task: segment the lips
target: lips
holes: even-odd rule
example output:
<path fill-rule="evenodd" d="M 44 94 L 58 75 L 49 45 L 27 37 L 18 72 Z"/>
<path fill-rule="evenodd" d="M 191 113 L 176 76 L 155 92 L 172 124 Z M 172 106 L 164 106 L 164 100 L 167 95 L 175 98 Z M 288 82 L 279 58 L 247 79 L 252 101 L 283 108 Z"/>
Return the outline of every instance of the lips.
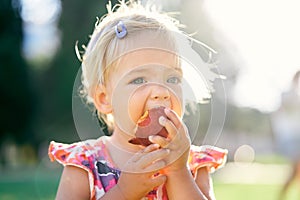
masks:
<path fill-rule="evenodd" d="M 159 117 L 163 116 L 163 117 L 167 118 L 167 117 L 164 111 L 165 107 L 161 106 L 160 107 L 156 107 L 146 111 L 140 119 L 138 120 L 135 135 L 136 137 L 129 140 L 129 143 L 137 145 L 147 146 L 151 144 L 153 144 L 149 141 L 148 137 L 152 135 L 158 135 L 164 137 L 168 137 L 168 133 L 166 129 L 159 123 Z"/>

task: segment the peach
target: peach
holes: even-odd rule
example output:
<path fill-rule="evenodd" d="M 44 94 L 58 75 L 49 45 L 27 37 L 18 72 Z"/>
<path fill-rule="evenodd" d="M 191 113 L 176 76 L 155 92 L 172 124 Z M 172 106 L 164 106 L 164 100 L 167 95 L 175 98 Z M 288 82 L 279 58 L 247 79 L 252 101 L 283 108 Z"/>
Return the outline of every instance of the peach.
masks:
<path fill-rule="evenodd" d="M 135 134 L 136 137 L 129 140 L 129 144 L 130 143 L 137 145 L 147 146 L 151 144 L 153 144 L 149 141 L 148 137 L 152 135 L 159 135 L 166 138 L 168 137 L 168 133 L 166 129 L 159 123 L 159 117 L 162 116 L 166 118 L 168 118 L 167 117 L 164 111 L 165 107 L 160 106 L 160 107 L 153 108 L 145 112 L 143 116 L 138 120 L 137 127 Z"/>

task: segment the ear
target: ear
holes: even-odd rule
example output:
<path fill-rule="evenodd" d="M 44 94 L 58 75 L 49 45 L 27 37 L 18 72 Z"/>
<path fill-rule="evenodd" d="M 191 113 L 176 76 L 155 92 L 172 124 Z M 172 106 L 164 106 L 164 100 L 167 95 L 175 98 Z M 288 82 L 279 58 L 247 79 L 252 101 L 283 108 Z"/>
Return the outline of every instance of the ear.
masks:
<path fill-rule="evenodd" d="M 99 112 L 104 114 L 108 114 L 112 112 L 112 107 L 110 99 L 108 94 L 104 85 L 98 85 L 94 94 L 94 104 L 96 108 Z"/>

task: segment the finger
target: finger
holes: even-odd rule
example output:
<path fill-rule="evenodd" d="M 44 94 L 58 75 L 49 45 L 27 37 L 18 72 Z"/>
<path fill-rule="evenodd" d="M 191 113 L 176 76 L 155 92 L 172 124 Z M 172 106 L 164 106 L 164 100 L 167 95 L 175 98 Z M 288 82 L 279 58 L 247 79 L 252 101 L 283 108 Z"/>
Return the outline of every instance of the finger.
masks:
<path fill-rule="evenodd" d="M 179 129 L 182 129 L 185 134 L 185 135 L 189 140 L 190 138 L 190 137 L 188 129 L 184 123 L 183 126 Z"/>
<path fill-rule="evenodd" d="M 174 124 L 176 128 L 180 128 L 182 124 L 182 122 L 178 115 L 174 111 L 167 108 L 165 108 L 165 111 L 164 109 L 166 116 L 167 114 L 168 119 L 170 119 Z"/>
<path fill-rule="evenodd" d="M 140 158 L 137 162 L 140 166 L 143 170 L 144 169 L 149 166 L 155 162 L 158 162 L 156 161 L 161 160 L 166 157 L 169 153 L 170 152 L 169 149 L 158 149 L 160 150 L 153 151 L 146 154 L 144 154 L 144 156 Z"/>
<path fill-rule="evenodd" d="M 173 139 L 175 135 L 176 135 L 178 131 L 176 127 L 173 122 L 165 118 L 166 117 L 161 116 L 159 119 L 159 123 L 166 128 L 167 132 L 169 133 L 169 137 L 172 139 Z"/>
<path fill-rule="evenodd" d="M 151 181 L 153 185 L 153 187 L 157 187 L 163 184 L 167 181 L 167 176 L 163 175 L 158 175 L 160 176 L 156 176 L 151 179 Z"/>
<path fill-rule="evenodd" d="M 134 162 L 135 162 L 141 159 L 141 157 L 143 157 L 145 153 L 148 153 L 156 150 L 159 149 L 160 145 L 159 147 L 159 144 L 151 144 L 140 151 L 134 154 L 134 156 L 130 159 Z"/>
<path fill-rule="evenodd" d="M 159 149 L 159 145 L 157 144 L 152 144 L 148 146 L 142 150 L 142 153 L 148 153 L 156 150 Z"/>
<path fill-rule="evenodd" d="M 149 136 L 149 139 L 152 143 L 157 144 L 161 147 L 163 147 L 163 148 L 167 146 L 170 142 L 170 140 L 171 139 L 167 138 L 157 135 L 151 135 L 153 136 Z"/>
<path fill-rule="evenodd" d="M 156 173 L 163 168 L 166 167 L 166 162 L 163 160 L 159 160 L 155 162 L 148 166 L 144 168 L 144 172 L 151 172 L 155 174 Z"/>

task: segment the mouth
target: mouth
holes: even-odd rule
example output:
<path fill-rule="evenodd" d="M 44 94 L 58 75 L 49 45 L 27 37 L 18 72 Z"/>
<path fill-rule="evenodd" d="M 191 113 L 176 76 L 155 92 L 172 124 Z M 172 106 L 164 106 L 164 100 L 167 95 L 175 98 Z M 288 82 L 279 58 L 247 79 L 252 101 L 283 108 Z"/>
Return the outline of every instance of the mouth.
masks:
<path fill-rule="evenodd" d="M 172 109 L 172 106 L 170 102 L 162 102 L 158 104 L 148 104 L 145 108 L 145 109 L 143 113 L 147 111 L 148 110 L 156 108 L 163 107 L 170 109 Z"/>
<path fill-rule="evenodd" d="M 146 110 L 148 110 L 156 108 L 163 107 L 168 108 L 170 106 L 162 105 L 155 105 L 150 107 Z"/>
<path fill-rule="evenodd" d="M 164 111 L 165 107 L 164 106 L 160 106 L 158 107 L 156 106 L 146 111 L 144 114 L 138 121 L 135 128 L 135 138 L 130 139 L 128 142 L 132 144 L 134 144 L 146 146 L 150 145 L 151 143 L 148 138 L 151 135 L 158 135 L 162 136 L 166 138 L 168 137 L 168 133 L 166 129 L 161 125 L 159 123 L 159 117 L 164 116 L 166 119 L 167 117 Z"/>
<path fill-rule="evenodd" d="M 142 115 L 141 113 L 140 119 L 143 118 L 144 118 L 144 117 L 149 110 L 158 108 L 162 107 L 166 108 L 171 109 L 171 106 L 167 105 L 159 104 L 161 105 L 153 105 L 149 106 L 143 110 Z"/>

